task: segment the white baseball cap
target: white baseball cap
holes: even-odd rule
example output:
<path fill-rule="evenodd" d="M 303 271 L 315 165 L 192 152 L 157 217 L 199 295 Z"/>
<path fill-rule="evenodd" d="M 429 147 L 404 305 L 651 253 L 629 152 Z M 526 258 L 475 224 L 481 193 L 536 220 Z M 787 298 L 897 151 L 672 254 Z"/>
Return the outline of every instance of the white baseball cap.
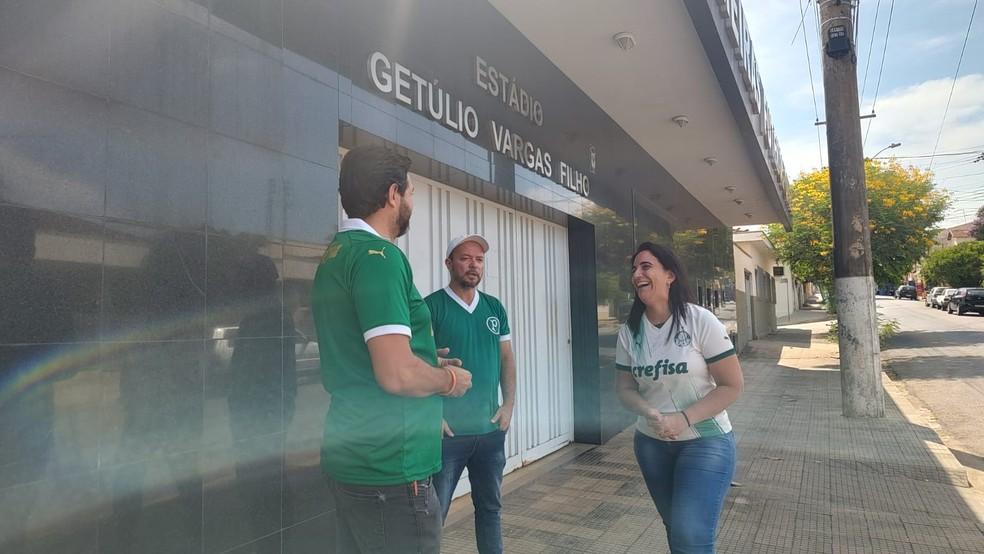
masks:
<path fill-rule="evenodd" d="M 453 238 L 448 244 L 446 254 L 446 258 L 450 258 L 452 253 L 456 247 L 466 242 L 476 242 L 482 249 L 483 253 L 489 251 L 489 244 L 485 238 L 478 234 L 471 234 L 469 235 L 465 235 Z"/>

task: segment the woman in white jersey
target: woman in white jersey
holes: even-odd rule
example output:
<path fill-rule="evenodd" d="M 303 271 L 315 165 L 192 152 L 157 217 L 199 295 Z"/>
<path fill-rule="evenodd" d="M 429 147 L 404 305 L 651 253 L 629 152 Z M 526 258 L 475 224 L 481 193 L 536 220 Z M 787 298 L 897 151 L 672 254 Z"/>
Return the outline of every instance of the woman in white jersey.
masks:
<path fill-rule="evenodd" d="M 732 344 L 724 326 L 710 311 L 691 303 L 685 270 L 671 249 L 648 242 L 640 245 L 632 260 L 632 282 L 637 294 L 628 320 L 620 329 L 616 350 L 617 388 L 619 397 L 624 406 L 638 415 L 635 438 L 635 454 L 651 496 L 663 520 L 672 554 L 713 553 L 718 521 L 735 468 L 736 448 L 726 408 L 738 398 L 743 388 L 742 372 Z"/>

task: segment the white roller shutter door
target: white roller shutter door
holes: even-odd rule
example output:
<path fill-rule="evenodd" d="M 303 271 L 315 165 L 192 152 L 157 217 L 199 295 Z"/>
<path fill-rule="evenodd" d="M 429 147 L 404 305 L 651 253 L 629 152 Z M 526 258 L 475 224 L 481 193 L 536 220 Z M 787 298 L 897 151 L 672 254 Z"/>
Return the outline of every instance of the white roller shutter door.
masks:
<path fill-rule="evenodd" d="M 486 258 L 485 276 L 480 289 L 499 298 L 508 310 L 517 367 L 517 404 L 507 442 L 507 472 L 555 451 L 573 440 L 573 384 L 572 379 L 569 262 L 566 228 L 415 175 L 414 211 L 408 233 L 396 242 L 410 260 L 416 285 L 423 296 L 448 284 L 448 274 L 443 262 L 446 246 L 451 237 L 469 233 L 480 233 L 489 240 L 491 248 Z M 457 493 L 462 494 L 469 491 L 467 479 L 463 477 Z"/>

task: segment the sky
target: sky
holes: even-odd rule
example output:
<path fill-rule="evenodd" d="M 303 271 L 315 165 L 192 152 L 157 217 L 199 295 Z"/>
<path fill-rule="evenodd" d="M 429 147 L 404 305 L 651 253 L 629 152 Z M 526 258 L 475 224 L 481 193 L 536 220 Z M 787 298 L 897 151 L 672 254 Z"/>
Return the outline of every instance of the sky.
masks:
<path fill-rule="evenodd" d="M 976 1 L 972 0 L 860 0 L 858 35 L 858 83 L 862 115 L 871 113 L 874 105 L 875 118 L 862 121 L 862 135 L 866 135 L 864 154 L 871 157 L 894 141 L 903 145 L 883 152 L 880 157 L 895 155 L 898 161 L 933 170 L 937 185 L 951 192 L 952 204 L 941 227 L 948 227 L 971 221 L 984 203 L 984 161 L 974 162 L 984 151 L 984 0 L 979 3 L 968 37 L 968 25 Z M 790 181 L 804 171 L 827 165 L 825 128 L 813 125 L 817 119 L 825 120 L 818 28 L 813 0 L 752 0 L 743 2 L 765 92 Z M 956 80 L 954 76 L 965 37 L 968 41 Z M 802 29 L 796 32 L 801 20 L 801 5 L 805 12 L 806 46 Z M 944 114 L 952 85 L 953 91 L 944 123 Z"/>

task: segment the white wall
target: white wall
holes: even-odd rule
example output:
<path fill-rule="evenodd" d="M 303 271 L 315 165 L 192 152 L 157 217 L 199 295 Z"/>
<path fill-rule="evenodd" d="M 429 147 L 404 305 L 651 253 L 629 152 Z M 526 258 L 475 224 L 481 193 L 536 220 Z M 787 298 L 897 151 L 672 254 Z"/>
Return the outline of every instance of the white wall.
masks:
<path fill-rule="evenodd" d="M 737 289 L 752 295 L 762 297 L 768 295 L 768 291 L 745 291 L 745 281 L 742 273 L 747 270 L 754 275 L 756 267 L 772 275 L 775 266 L 781 265 L 784 269 L 784 276 L 774 276 L 776 284 L 776 298 L 775 313 L 777 320 L 782 320 L 791 316 L 799 308 L 799 296 L 797 292 L 797 284 L 790 267 L 777 261 L 771 248 L 760 232 L 752 233 L 735 233 L 734 254 Z M 756 285 L 753 277 L 751 284 L 754 290 Z M 753 240 L 759 237 L 763 240 Z"/>
<path fill-rule="evenodd" d="M 792 277 L 790 267 L 784 265 L 785 273 L 783 277 L 776 277 L 776 317 L 780 321 L 789 317 L 798 309 L 798 300 L 796 280 Z"/>

